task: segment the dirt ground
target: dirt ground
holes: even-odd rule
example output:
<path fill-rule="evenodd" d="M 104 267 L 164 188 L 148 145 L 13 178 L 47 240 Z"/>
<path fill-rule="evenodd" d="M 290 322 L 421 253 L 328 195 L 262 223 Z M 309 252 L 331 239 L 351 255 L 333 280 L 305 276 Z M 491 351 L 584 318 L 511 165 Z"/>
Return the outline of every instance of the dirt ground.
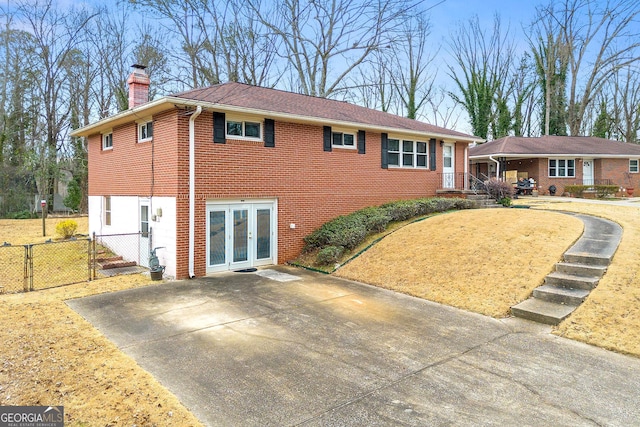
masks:
<path fill-rule="evenodd" d="M 197 426 L 201 424 L 171 393 L 64 303 L 64 300 L 153 284 L 145 275 L 131 275 L 98 280 L 36 292 L 0 295 L 0 342 L 2 346 L 2 363 L 0 367 L 0 405 L 65 405 L 65 426 Z M 41 242 L 49 238 L 55 238 L 55 224 L 64 218 L 46 220 L 47 236 L 43 237 L 41 220 L 0 220 L 0 240 L 14 245 Z M 73 218 L 79 225 L 78 233 L 87 233 L 87 217 Z"/>

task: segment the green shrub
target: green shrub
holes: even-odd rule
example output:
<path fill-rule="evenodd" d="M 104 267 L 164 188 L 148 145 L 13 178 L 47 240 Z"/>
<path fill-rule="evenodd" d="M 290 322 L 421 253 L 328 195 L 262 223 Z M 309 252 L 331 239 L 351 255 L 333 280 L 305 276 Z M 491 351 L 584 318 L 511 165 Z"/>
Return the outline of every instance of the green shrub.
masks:
<path fill-rule="evenodd" d="M 413 200 L 405 200 L 388 203 L 378 207 L 368 207 L 347 215 L 340 216 L 326 223 L 304 238 L 306 252 L 319 249 L 317 264 L 326 265 L 336 262 L 346 249 L 352 250 L 362 243 L 368 235 L 385 231 L 390 222 L 403 221 L 416 217 L 455 209 L 467 209 L 475 207 L 475 202 L 468 200 L 456 198 L 426 198 Z M 339 252 L 336 248 L 340 248 Z"/>
<path fill-rule="evenodd" d="M 30 219 L 35 218 L 35 216 L 31 211 L 27 210 L 23 210 L 23 211 L 16 212 L 12 212 L 7 215 L 8 220 L 9 219 Z"/>
<path fill-rule="evenodd" d="M 339 246 L 328 246 L 321 249 L 318 253 L 316 257 L 316 263 L 319 265 L 329 265 L 338 262 L 340 258 L 344 252 L 344 248 Z"/>
<path fill-rule="evenodd" d="M 418 208 L 418 204 L 412 200 L 407 201 L 399 201 L 386 204 L 381 206 L 381 207 L 385 212 L 391 219 L 391 221 L 403 221 L 413 217 L 417 216 Z"/>
<path fill-rule="evenodd" d="M 585 185 L 568 185 L 564 187 L 564 191 L 573 195 L 579 198 L 583 197 L 583 193 L 589 188 L 591 188 L 591 186 Z"/>
<path fill-rule="evenodd" d="M 512 202 L 512 199 L 508 197 L 504 197 L 497 202 L 499 203 L 505 207 L 507 207 L 511 206 Z"/>
<path fill-rule="evenodd" d="M 69 219 L 70 220 L 64 220 L 60 222 L 56 225 L 56 233 L 65 239 L 67 239 L 74 236 L 77 230 L 78 226 L 77 222 Z"/>
<path fill-rule="evenodd" d="M 598 198 L 604 198 L 615 194 L 620 189 L 619 186 L 615 185 L 596 185 L 592 187 L 594 187 Z"/>
<path fill-rule="evenodd" d="M 74 178 L 69 182 L 67 190 L 67 195 L 63 201 L 64 205 L 73 211 L 78 211 L 82 200 L 82 191 L 77 179 Z"/>

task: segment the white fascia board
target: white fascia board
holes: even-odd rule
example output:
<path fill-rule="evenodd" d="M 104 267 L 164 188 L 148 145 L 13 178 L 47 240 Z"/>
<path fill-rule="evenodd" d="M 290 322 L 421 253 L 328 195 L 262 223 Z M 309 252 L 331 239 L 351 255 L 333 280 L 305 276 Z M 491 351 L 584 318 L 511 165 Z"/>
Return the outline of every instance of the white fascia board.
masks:
<path fill-rule="evenodd" d="M 150 116 L 177 106 L 186 106 L 193 107 L 200 106 L 205 109 L 258 115 L 289 122 L 300 123 L 326 124 L 329 119 L 316 117 L 276 112 L 265 110 L 241 107 L 168 96 L 122 112 L 71 132 L 71 136 L 77 137 L 100 133 L 104 127 L 113 127 Z M 442 140 L 446 142 L 482 142 L 482 139 L 444 134 L 372 125 L 354 122 L 342 121 L 332 119 L 330 123 L 340 126 L 356 128 L 362 130 L 374 131 L 378 133 L 392 133 L 417 136 L 424 138 L 428 137 Z"/>
<path fill-rule="evenodd" d="M 489 156 L 496 158 L 503 157 L 507 159 L 541 158 L 584 158 L 599 159 L 610 158 L 617 159 L 636 158 L 640 158 L 640 154 L 605 155 L 601 154 L 556 154 L 558 153 L 550 154 L 546 153 L 536 154 L 513 154 L 495 153 L 497 154 L 469 156 L 469 160 L 490 160 Z"/>

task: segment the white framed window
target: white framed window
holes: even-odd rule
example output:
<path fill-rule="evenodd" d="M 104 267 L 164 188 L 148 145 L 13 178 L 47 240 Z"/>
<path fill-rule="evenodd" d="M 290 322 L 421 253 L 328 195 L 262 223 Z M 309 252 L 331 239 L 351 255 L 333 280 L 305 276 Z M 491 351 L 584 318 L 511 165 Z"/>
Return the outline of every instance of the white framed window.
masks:
<path fill-rule="evenodd" d="M 142 122 L 138 123 L 138 142 L 142 142 L 151 141 L 153 137 L 153 121 L 149 120 Z"/>
<path fill-rule="evenodd" d="M 110 133 L 106 133 L 102 134 L 102 149 L 105 150 L 111 150 L 113 147 L 113 132 L 108 132 Z"/>
<path fill-rule="evenodd" d="M 257 122 L 248 121 L 230 120 L 226 120 L 226 136 L 235 139 L 240 139 L 261 140 L 262 136 L 261 123 Z"/>
<path fill-rule="evenodd" d="M 354 134 L 341 132 L 332 132 L 332 146 L 340 148 L 355 148 L 355 138 Z"/>
<path fill-rule="evenodd" d="M 111 225 L 111 197 L 109 196 L 104 196 L 104 219 L 105 225 Z"/>
<path fill-rule="evenodd" d="M 549 159 L 548 168 L 549 173 L 549 177 L 566 178 L 570 178 L 575 177 L 575 159 L 563 159 Z"/>
<path fill-rule="evenodd" d="M 428 166 L 428 146 L 426 142 L 408 140 L 392 139 L 388 139 L 387 151 L 388 155 L 388 165 L 393 166 L 407 168 L 421 168 L 426 169 Z"/>
<path fill-rule="evenodd" d="M 639 173 L 640 171 L 639 163 L 639 159 L 629 159 L 629 172 L 632 173 Z"/>

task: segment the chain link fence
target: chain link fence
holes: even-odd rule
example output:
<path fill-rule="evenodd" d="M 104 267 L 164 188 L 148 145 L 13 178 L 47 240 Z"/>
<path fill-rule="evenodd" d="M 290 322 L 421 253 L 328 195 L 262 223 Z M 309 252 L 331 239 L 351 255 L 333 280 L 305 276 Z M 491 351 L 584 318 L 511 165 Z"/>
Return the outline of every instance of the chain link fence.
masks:
<path fill-rule="evenodd" d="M 28 292 L 77 283 L 123 274 L 139 273 L 147 271 L 151 237 L 150 233 L 129 233 L 131 234 L 95 235 L 90 238 L 75 238 L 63 241 L 50 241 L 43 243 L 20 245 L 0 244 L 0 293 Z"/>
<path fill-rule="evenodd" d="M 92 242 L 92 278 L 97 278 L 110 277 L 115 275 L 136 273 L 147 271 L 151 240 L 151 233 L 124 233 L 126 234 L 93 235 Z"/>

